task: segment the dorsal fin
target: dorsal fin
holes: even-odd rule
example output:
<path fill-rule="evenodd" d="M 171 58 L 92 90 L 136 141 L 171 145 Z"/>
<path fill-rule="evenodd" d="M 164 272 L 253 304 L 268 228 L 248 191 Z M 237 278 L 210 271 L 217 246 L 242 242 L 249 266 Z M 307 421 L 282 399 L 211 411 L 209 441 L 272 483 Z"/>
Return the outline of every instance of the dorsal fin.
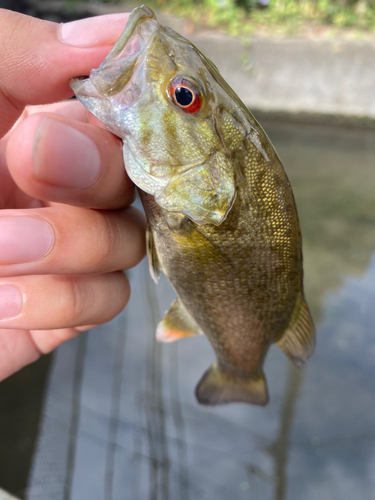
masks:
<path fill-rule="evenodd" d="M 158 341 L 165 342 L 172 342 L 179 339 L 192 336 L 203 333 L 195 321 L 190 314 L 182 304 L 178 298 L 172 304 L 159 324 L 156 331 L 156 337 Z"/>
<path fill-rule="evenodd" d="M 276 344 L 297 366 L 301 366 L 310 356 L 313 353 L 315 345 L 315 329 L 310 314 L 309 310 L 302 293 L 301 292 L 298 296 L 293 314 L 290 323 Z"/>
<path fill-rule="evenodd" d="M 149 264 L 149 268 L 150 274 L 157 285 L 160 275 L 160 265 L 154 242 L 153 235 L 149 224 L 147 224 L 146 233 L 146 243 L 147 255 Z"/>

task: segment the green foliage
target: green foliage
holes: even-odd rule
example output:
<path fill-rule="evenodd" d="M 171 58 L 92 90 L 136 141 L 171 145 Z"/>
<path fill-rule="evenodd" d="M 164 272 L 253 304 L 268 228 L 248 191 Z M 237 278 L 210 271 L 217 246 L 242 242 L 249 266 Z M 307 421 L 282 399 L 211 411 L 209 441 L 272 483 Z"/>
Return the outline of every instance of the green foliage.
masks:
<path fill-rule="evenodd" d="M 211 26 L 221 26 L 233 34 L 247 34 L 258 28 L 283 33 L 296 33 L 308 25 L 313 26 L 325 26 L 339 29 L 344 28 L 352 28 L 358 32 L 375 31 L 375 0 L 270 0 L 267 6 L 262 6 L 260 0 L 151 0 L 156 7 L 167 12 L 181 14 L 196 23 L 202 23 Z"/>
<path fill-rule="evenodd" d="M 176 14 L 186 18 L 194 24 L 216 27 L 221 27 L 231 34 L 247 36 L 256 30 L 274 34 L 296 34 L 309 27 L 318 30 L 322 27 L 336 31 L 349 28 L 355 36 L 360 36 L 367 32 L 375 33 L 375 0 L 141 0 L 130 0 L 130 5 L 136 6 L 145 3 L 165 13 Z M 65 5 L 74 10 L 79 3 L 88 2 L 93 0 L 65 0 Z M 102 3 L 120 4 L 126 1 L 129 6 L 128 0 L 98 0 Z"/>

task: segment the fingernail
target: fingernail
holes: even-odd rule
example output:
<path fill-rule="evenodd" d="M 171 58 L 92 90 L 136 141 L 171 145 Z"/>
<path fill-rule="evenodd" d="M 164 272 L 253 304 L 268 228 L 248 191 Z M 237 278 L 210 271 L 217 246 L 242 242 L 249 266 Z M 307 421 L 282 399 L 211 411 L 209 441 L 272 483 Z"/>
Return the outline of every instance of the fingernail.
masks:
<path fill-rule="evenodd" d="M 0 265 L 6 265 L 24 263 L 35 261 L 40 259 L 46 255 L 52 246 L 53 240 L 53 233 L 48 223 L 43 220 L 36 217 L 21 217 L 23 216 L 7 217 L 0 217 Z"/>
<path fill-rule="evenodd" d="M 19 291 L 16 287 L 9 285 L 0 285 L 0 320 L 13 317 L 19 314 L 21 309 L 22 301 L 21 293 Z"/>
<path fill-rule="evenodd" d="M 61 25 L 61 39 L 64 43 L 78 47 L 90 47 L 103 45 L 114 44 L 124 29 L 129 17 L 129 13 L 120 13 L 88 18 L 67 23 Z"/>
<path fill-rule="evenodd" d="M 100 171 L 101 161 L 99 152 L 95 144 L 89 137 L 77 130 L 59 121 L 49 118 L 43 118 L 38 126 L 35 134 L 33 154 L 34 156 L 34 175 L 37 180 L 58 187 L 80 189 L 89 187 L 97 178 Z"/>

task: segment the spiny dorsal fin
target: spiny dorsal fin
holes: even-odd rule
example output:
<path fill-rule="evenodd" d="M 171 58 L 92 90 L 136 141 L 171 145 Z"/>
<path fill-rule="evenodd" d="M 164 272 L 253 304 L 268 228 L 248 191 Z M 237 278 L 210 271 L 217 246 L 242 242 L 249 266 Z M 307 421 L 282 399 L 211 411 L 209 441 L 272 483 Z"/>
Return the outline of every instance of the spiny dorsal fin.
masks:
<path fill-rule="evenodd" d="M 289 325 L 281 337 L 275 344 L 298 366 L 301 366 L 310 356 L 313 353 L 315 345 L 315 329 L 306 302 L 301 292 L 297 299 L 294 311 Z"/>
<path fill-rule="evenodd" d="M 203 333 L 195 321 L 190 314 L 182 304 L 178 298 L 172 304 L 159 324 L 156 331 L 156 337 L 158 341 L 165 342 L 172 342 L 179 339 L 192 336 Z"/>
<path fill-rule="evenodd" d="M 205 405 L 216 405 L 227 404 L 235 402 L 241 402 L 265 406 L 268 401 L 268 393 L 264 374 L 262 373 L 254 377 L 245 378 L 239 377 L 235 374 L 228 372 L 221 372 L 216 363 L 207 370 L 198 384 L 196 390 L 196 396 L 200 404 Z"/>
<path fill-rule="evenodd" d="M 158 257 L 156 250 L 152 233 L 151 229 L 149 225 L 147 225 L 146 232 L 146 241 L 147 255 L 149 264 L 149 268 L 150 274 L 157 285 L 160 275 L 160 265 Z"/>

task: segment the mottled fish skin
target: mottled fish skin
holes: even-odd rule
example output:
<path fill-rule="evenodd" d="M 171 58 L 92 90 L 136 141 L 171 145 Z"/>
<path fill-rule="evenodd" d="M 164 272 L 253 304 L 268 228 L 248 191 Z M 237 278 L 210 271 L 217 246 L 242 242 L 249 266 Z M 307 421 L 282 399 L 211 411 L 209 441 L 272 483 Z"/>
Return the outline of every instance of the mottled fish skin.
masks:
<path fill-rule="evenodd" d="M 133 10 L 125 42 L 125 53 L 118 49 L 113 61 L 109 58 L 86 80 L 75 79 L 71 85 L 80 100 L 115 133 L 124 139 L 124 159 L 129 175 L 141 189 L 140 194 L 149 222 L 148 247 L 151 272 L 156 279 L 160 269 L 167 275 L 179 298 L 158 327 L 158 338 L 167 341 L 204 332 L 215 350 L 218 362 L 204 375 L 195 392 L 200 403 L 214 405 L 237 401 L 265 405 L 268 397 L 262 366 L 270 345 L 275 342 L 298 366 L 310 356 L 314 347 L 314 329 L 303 294 L 301 236 L 293 194 L 281 163 L 269 139 L 251 114 L 222 78 L 215 67 L 188 41 L 171 30 L 161 27 L 146 6 Z M 191 115 L 177 107 L 167 95 L 168 83 L 178 75 L 189 77 L 203 91 L 202 109 Z M 141 47 L 134 48 L 136 30 L 143 35 Z M 134 58 L 130 70 L 127 61 Z"/>

